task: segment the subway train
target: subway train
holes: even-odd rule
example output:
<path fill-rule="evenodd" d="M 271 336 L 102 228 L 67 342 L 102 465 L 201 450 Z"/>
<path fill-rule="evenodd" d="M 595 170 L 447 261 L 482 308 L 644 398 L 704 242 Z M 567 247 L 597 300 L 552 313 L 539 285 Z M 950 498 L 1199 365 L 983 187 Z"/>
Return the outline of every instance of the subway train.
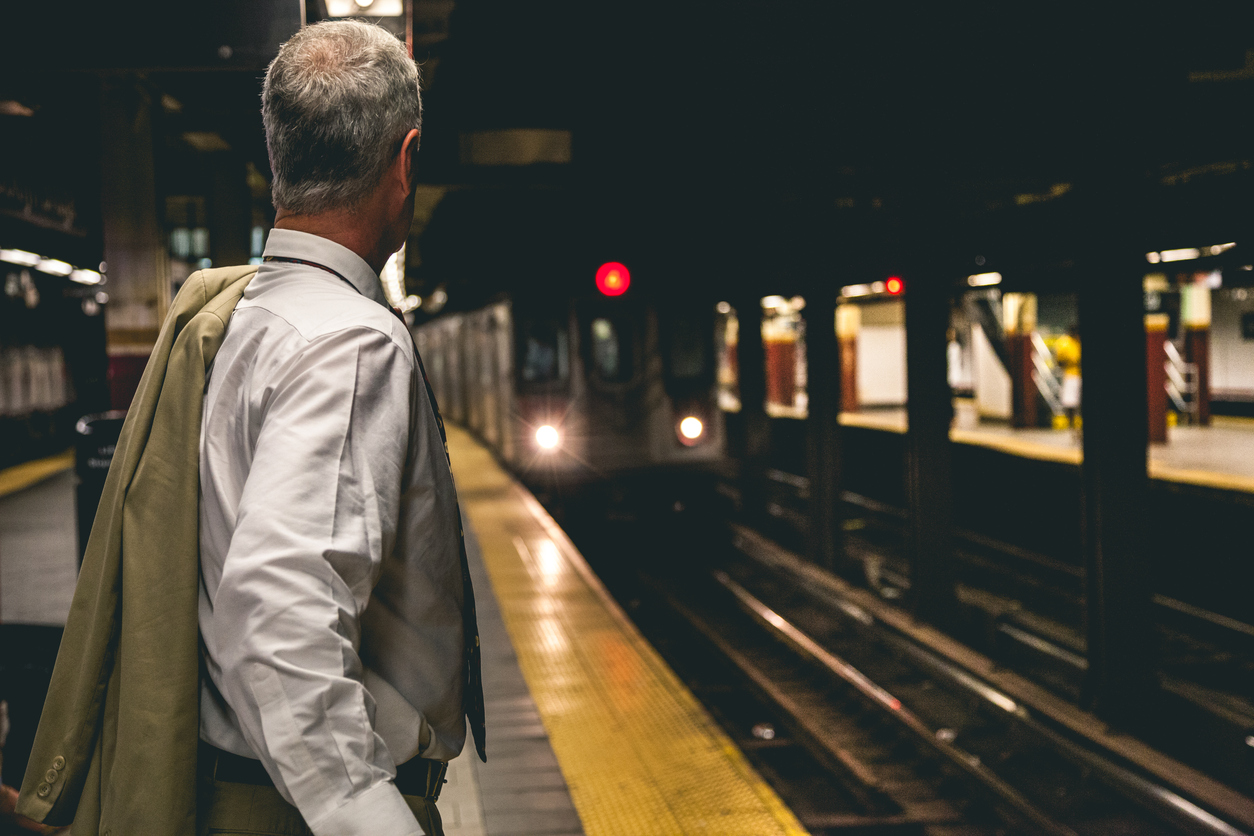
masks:
<path fill-rule="evenodd" d="M 721 460 L 725 452 L 724 418 L 716 403 L 713 306 L 696 301 L 662 300 L 627 291 L 631 273 L 623 264 L 607 263 L 597 272 L 599 292 L 565 298 L 523 298 L 505 293 L 479 309 L 445 314 L 412 328 L 431 386 L 446 417 L 475 433 L 498 457 L 525 480 L 548 489 L 564 490 L 647 470 L 697 468 Z"/>

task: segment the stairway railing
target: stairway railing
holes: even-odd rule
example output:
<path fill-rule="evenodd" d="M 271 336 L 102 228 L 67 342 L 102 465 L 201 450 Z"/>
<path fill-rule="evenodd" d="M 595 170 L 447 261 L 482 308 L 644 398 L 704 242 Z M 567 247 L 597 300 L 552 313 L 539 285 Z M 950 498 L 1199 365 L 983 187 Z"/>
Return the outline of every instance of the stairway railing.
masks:
<path fill-rule="evenodd" d="M 1198 375 L 1197 364 L 1185 361 L 1172 341 L 1168 340 L 1164 344 L 1167 359 L 1164 363 L 1167 377 L 1165 384 L 1169 398 L 1178 412 L 1189 416 L 1191 421 L 1197 414 Z"/>
<path fill-rule="evenodd" d="M 1034 369 L 1032 373 L 1032 378 L 1038 390 L 1054 416 L 1062 415 L 1064 411 L 1061 402 L 1061 384 L 1058 367 L 1054 361 L 1052 353 L 1040 335 L 1034 331 L 1031 335 L 1031 357 Z"/>

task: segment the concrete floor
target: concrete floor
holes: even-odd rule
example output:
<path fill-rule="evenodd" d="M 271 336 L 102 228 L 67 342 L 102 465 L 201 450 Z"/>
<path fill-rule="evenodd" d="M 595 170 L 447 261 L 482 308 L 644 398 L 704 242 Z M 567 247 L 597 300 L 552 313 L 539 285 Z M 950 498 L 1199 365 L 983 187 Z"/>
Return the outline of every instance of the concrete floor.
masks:
<path fill-rule="evenodd" d="M 472 530 L 467 524 L 468 550 L 477 597 L 479 625 L 484 644 L 484 690 L 495 697 L 486 706 L 498 754 L 490 764 L 482 764 L 471 754 L 452 760 L 439 804 L 446 836 L 543 836 L 582 833 L 564 781 L 553 760 L 554 787 L 542 798 L 510 791 L 511 767 L 517 772 L 518 765 L 499 755 L 502 738 L 509 738 L 516 748 L 524 745 L 529 758 L 554 760 L 546 734 L 530 732 L 539 722 L 534 703 L 521 674 Z M 77 539 L 74 495 L 77 476 L 70 469 L 35 482 L 19 479 L 20 488 L 0 494 L 0 621 L 12 624 L 65 625 L 77 579 Z M 536 822 L 556 823 L 554 828 L 537 826 Z M 519 821 L 528 814 L 532 820 Z M 503 812 L 502 803 L 511 807 Z"/>
<path fill-rule="evenodd" d="M 0 622 L 63 625 L 68 614 L 77 575 L 77 542 L 74 492 L 76 476 L 72 471 L 65 471 L 4 497 L 0 502 Z"/>

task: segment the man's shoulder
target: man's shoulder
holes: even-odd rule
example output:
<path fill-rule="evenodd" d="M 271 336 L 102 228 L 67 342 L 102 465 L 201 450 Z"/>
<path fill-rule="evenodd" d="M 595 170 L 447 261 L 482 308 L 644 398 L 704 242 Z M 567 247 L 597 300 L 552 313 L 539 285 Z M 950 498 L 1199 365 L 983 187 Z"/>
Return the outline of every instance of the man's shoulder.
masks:
<path fill-rule="evenodd" d="M 404 324 L 388 309 L 348 287 L 324 281 L 312 280 L 299 282 L 286 282 L 282 285 L 262 289 L 262 293 L 246 298 L 237 309 L 237 315 L 254 316 L 257 312 L 282 321 L 306 342 L 314 342 L 333 334 L 356 332 L 365 337 L 372 333 L 384 335 L 406 354 L 412 354 L 412 341 Z"/>

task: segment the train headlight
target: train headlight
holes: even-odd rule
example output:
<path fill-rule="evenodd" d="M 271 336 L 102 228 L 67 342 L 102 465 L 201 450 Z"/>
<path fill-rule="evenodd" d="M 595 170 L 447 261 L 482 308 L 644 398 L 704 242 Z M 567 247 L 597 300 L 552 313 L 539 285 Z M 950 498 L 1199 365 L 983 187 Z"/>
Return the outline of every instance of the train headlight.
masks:
<path fill-rule="evenodd" d="M 560 444 L 560 434 L 556 428 L 547 424 L 538 428 L 535 435 L 537 445 L 543 450 L 549 451 L 554 449 Z"/>
<path fill-rule="evenodd" d="M 704 431 L 704 427 L 702 421 L 696 417 L 689 415 L 681 420 L 678 428 L 681 442 L 687 445 L 695 444 L 701 437 Z"/>

